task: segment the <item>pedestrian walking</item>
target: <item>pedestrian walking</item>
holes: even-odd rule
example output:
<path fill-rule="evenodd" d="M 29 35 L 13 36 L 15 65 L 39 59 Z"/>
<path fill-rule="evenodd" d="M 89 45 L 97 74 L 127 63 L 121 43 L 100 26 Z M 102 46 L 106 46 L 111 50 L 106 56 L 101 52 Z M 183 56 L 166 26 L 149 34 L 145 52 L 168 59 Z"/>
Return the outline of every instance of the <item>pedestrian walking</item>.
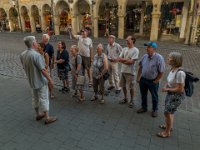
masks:
<path fill-rule="evenodd" d="M 89 80 L 88 86 L 91 87 L 92 85 L 91 68 L 91 64 L 93 61 L 93 44 L 91 38 L 88 37 L 88 30 L 86 29 L 82 29 L 81 31 L 81 35 L 73 35 L 72 33 L 72 37 L 76 38 L 77 40 L 78 38 L 78 44 L 79 54 L 81 55 L 84 69 L 88 70 L 87 71 L 88 76 Z"/>
<path fill-rule="evenodd" d="M 37 52 L 38 46 L 38 45 L 34 36 L 27 36 L 24 38 L 24 42 L 28 49 L 21 53 L 20 58 L 23 68 L 25 71 L 30 87 L 32 91 L 32 103 L 36 113 L 36 119 L 37 121 L 42 119 L 45 118 L 45 124 L 49 124 L 54 122 L 58 119 L 55 117 L 50 117 L 49 114 L 49 102 L 48 85 L 49 82 L 50 88 L 53 88 L 53 82 L 46 69 L 44 60 L 41 55 Z M 42 113 L 40 111 L 41 109 Z"/>
<path fill-rule="evenodd" d="M 103 53 L 103 46 L 102 44 L 98 44 L 97 49 L 97 53 L 94 57 L 93 68 L 93 83 L 94 95 L 92 99 L 90 100 L 93 101 L 98 100 L 98 94 L 99 92 L 101 96 L 100 103 L 103 104 L 105 103 L 104 96 L 104 86 L 105 80 L 104 76 L 108 71 L 108 62 L 107 57 L 105 53 Z"/>
<path fill-rule="evenodd" d="M 110 86 L 108 88 L 109 91 L 115 88 L 115 93 L 118 94 L 120 93 L 121 89 L 119 85 L 119 75 L 118 66 L 117 57 L 118 59 L 122 51 L 122 47 L 117 43 L 115 41 L 115 36 L 113 35 L 109 35 L 108 38 L 107 52 L 108 62 L 109 66 L 108 64 L 109 70 L 108 68 L 110 76 L 109 77 L 109 84 Z"/>
<path fill-rule="evenodd" d="M 57 49 L 58 47 L 56 60 L 55 62 L 57 65 L 57 70 L 59 79 L 62 80 L 63 86 L 61 90 L 62 92 L 66 92 L 70 91 L 69 86 L 68 77 L 68 73 L 69 71 L 67 66 L 69 66 L 69 55 L 66 49 L 66 46 L 64 41 L 59 41 L 57 44 Z"/>
<path fill-rule="evenodd" d="M 68 24 L 67 28 L 66 26 L 66 31 L 69 35 L 69 39 L 72 39 L 72 35 L 71 30 L 72 32 L 72 28 L 71 24 Z"/>
<path fill-rule="evenodd" d="M 177 109 L 185 98 L 184 90 L 185 82 L 186 75 L 184 71 L 180 70 L 180 68 L 182 65 L 183 59 L 181 54 L 177 52 L 171 52 L 168 57 L 168 59 L 167 64 L 171 66 L 171 70 L 168 75 L 166 85 L 163 87 L 162 92 L 167 92 L 167 94 L 165 100 L 165 108 L 164 113 L 165 119 L 165 123 L 166 124 L 158 126 L 163 129 L 164 129 L 164 131 L 157 134 L 160 137 L 165 138 L 170 136 L 173 129 L 174 114 Z"/>
<path fill-rule="evenodd" d="M 49 56 L 45 49 L 45 44 L 41 42 L 42 43 L 38 43 L 38 50 L 39 52 L 43 57 L 45 61 L 45 67 L 47 71 L 49 74 L 50 76 L 49 67 Z M 49 93 L 51 99 L 52 97 L 52 99 L 56 97 L 53 95 L 53 91 L 52 90 L 54 89 L 51 89 L 49 84 L 48 83 L 49 89 Z"/>
<path fill-rule="evenodd" d="M 133 107 L 134 89 L 134 83 L 136 71 L 135 68 L 136 62 L 139 56 L 139 52 L 138 48 L 135 47 L 135 43 L 136 41 L 135 37 L 131 36 L 126 37 L 127 47 L 124 48 L 120 55 L 118 59 L 118 61 L 122 63 L 121 70 L 121 74 L 120 85 L 123 89 L 124 97 L 125 98 L 118 103 L 120 104 L 124 104 L 128 102 L 128 106 L 131 108 Z M 130 90 L 130 100 L 128 100 L 127 91 L 128 90 Z"/>
<path fill-rule="evenodd" d="M 75 92 L 74 91 L 73 97 L 77 97 L 79 96 L 79 98 L 78 102 L 83 102 L 85 99 L 83 91 L 85 80 L 85 70 L 83 68 L 82 63 L 82 59 L 80 55 L 78 53 L 78 47 L 76 45 L 72 45 L 70 50 L 71 52 L 72 58 L 71 62 L 72 68 L 71 74 L 72 72 L 72 88 L 73 88 Z M 78 83 L 78 78 L 79 78 L 82 77 L 82 83 Z M 79 94 L 78 93 L 79 90 Z M 79 95 L 80 94 L 80 97 Z"/>
<path fill-rule="evenodd" d="M 42 37 L 42 41 L 45 45 L 45 49 L 49 56 L 49 68 L 51 78 L 52 76 L 52 69 L 54 69 L 55 57 L 54 53 L 54 49 L 52 45 L 49 43 L 50 37 L 48 34 L 43 34 Z"/>
<path fill-rule="evenodd" d="M 138 113 L 142 113 L 147 112 L 147 98 L 148 90 L 150 91 L 152 98 L 152 114 L 151 112 L 152 117 L 157 117 L 158 103 L 159 100 L 158 97 L 159 82 L 163 75 L 165 68 L 165 64 L 164 59 L 160 54 L 156 52 L 157 47 L 157 43 L 155 42 L 150 42 L 147 44 L 145 44 L 147 52 L 140 60 L 139 63 L 139 67 L 137 77 L 137 82 L 139 83 L 141 96 L 142 101 L 141 104 L 142 107 L 136 112 Z"/>

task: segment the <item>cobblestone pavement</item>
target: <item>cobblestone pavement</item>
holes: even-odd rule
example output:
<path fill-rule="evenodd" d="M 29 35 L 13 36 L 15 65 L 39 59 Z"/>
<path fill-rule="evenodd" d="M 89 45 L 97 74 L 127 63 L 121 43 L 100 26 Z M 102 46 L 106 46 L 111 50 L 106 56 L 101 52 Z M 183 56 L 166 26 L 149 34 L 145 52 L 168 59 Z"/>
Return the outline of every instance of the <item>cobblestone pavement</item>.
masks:
<path fill-rule="evenodd" d="M 63 150 L 133 150 L 180 150 L 199 150 L 200 144 L 200 103 L 199 99 L 200 95 L 200 83 L 196 84 L 194 96 L 185 100 L 176 114 L 174 129 L 171 137 L 167 139 L 160 139 L 154 135 L 161 130 L 157 126 L 164 121 L 163 116 L 164 94 L 160 92 L 159 117 L 155 118 L 150 117 L 150 107 L 148 113 L 140 115 L 136 114 L 136 110 L 140 107 L 140 96 L 137 84 L 136 86 L 135 105 L 133 109 L 128 108 L 127 105 L 122 106 L 117 103 L 122 98 L 122 94 L 116 95 L 112 91 L 106 98 L 106 104 L 102 106 L 96 102 L 89 102 L 92 95 L 92 89 L 87 88 L 85 91 L 86 95 L 86 101 L 82 104 L 78 104 L 71 96 L 72 92 L 65 94 L 60 93 L 58 89 L 61 84 L 56 75 L 56 70 L 54 70 L 54 82 L 56 86 L 54 91 L 56 99 L 50 101 L 50 113 L 56 115 L 59 119 L 57 123 L 47 126 L 43 125 L 43 121 L 37 122 L 34 119 L 34 112 L 31 106 L 31 97 L 30 90 L 19 60 L 19 54 L 24 51 L 25 47 L 22 41 L 23 36 L 28 34 L 10 33 L 0 33 L 0 88 L 1 92 L 0 103 L 0 122 L 0 150 L 38 150 L 42 149 Z M 166 42 L 159 42 L 158 52 L 166 58 L 167 54 L 172 51 L 178 51 L 182 53 L 184 57 L 184 67 L 191 71 L 200 77 L 200 49 L 195 46 L 184 45 L 180 43 Z M 145 49 L 142 45 L 146 40 L 138 39 L 136 46 L 140 49 L 140 57 L 145 53 Z M 69 40 L 64 36 L 58 36 L 58 40 L 66 40 L 68 50 L 71 44 L 76 44 L 76 40 Z M 106 44 L 106 39 L 100 38 L 93 41 L 95 46 L 100 42 Z M 161 82 L 161 88 L 164 83 L 169 68 L 168 67 L 165 76 Z M 125 45 L 124 40 L 119 40 L 120 44 Z M 36 35 L 40 41 L 41 35 Z"/>

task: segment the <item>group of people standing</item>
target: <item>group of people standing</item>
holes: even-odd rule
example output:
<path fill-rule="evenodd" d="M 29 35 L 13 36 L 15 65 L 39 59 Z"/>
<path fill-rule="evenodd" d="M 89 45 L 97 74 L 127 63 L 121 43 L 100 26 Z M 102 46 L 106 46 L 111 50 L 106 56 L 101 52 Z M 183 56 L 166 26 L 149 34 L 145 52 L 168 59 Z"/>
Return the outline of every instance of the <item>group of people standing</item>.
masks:
<path fill-rule="evenodd" d="M 43 35 L 41 44 L 37 42 L 34 36 L 28 36 L 23 39 L 28 49 L 21 54 L 20 58 L 31 88 L 33 96 L 33 106 L 36 112 L 36 120 L 40 120 L 45 117 L 45 124 L 53 123 L 58 119 L 55 117 L 49 117 L 48 113 L 49 109 L 49 96 L 54 99 L 53 90 L 53 82 L 51 78 L 52 74 L 51 70 L 54 68 L 54 64 L 56 64 L 58 76 L 63 83 L 62 91 L 70 91 L 68 77 L 69 71 L 71 71 L 72 77 L 72 87 L 74 91 L 73 96 L 78 98 L 78 102 L 83 102 L 85 99 L 83 90 L 86 84 L 86 72 L 88 77 L 88 87 L 93 87 L 94 93 L 90 101 L 94 101 L 99 99 L 101 104 L 105 104 L 104 93 L 105 89 L 104 84 L 107 78 L 109 78 L 109 85 L 108 90 L 112 90 L 115 89 L 115 93 L 118 94 L 123 91 L 124 98 L 118 104 L 124 104 L 128 103 L 128 107 L 132 108 L 134 105 L 134 92 L 135 80 L 139 83 L 141 98 L 141 107 L 136 113 L 145 113 L 148 109 L 147 99 L 148 91 L 150 91 L 152 98 L 152 110 L 151 117 L 157 117 L 158 105 L 159 100 L 158 96 L 159 82 L 163 76 L 165 69 L 165 62 L 163 56 L 156 52 L 157 47 L 157 43 L 151 42 L 145 44 L 147 53 L 139 59 L 139 50 L 135 46 L 136 40 L 134 36 L 128 36 L 126 39 L 127 47 L 123 48 L 117 43 L 115 41 L 115 35 L 108 35 L 108 44 L 104 51 L 103 43 L 98 44 L 96 50 L 96 54 L 93 56 L 93 44 L 91 38 L 88 37 L 88 29 L 84 29 L 80 31 L 81 35 L 71 35 L 78 40 L 78 45 L 72 45 L 70 49 L 70 54 L 66 49 L 66 45 L 64 41 L 59 41 L 57 44 L 57 55 L 55 58 L 53 46 L 49 42 L 49 37 L 47 33 Z M 167 63 L 171 66 L 171 70 L 168 76 L 166 85 L 162 90 L 163 92 L 167 92 L 165 103 L 165 124 L 160 126 L 165 131 L 158 133 L 158 137 L 169 137 L 172 130 L 174 112 L 181 103 L 184 98 L 184 90 L 185 72 L 178 70 L 182 65 L 182 54 L 175 52 L 169 54 Z M 136 63 L 138 60 L 139 68 L 136 72 Z M 118 68 L 119 62 L 121 65 L 121 72 L 120 74 Z M 128 90 L 130 93 L 130 99 L 128 95 Z M 39 109 L 40 109 L 44 112 L 40 113 Z M 100 93 L 101 98 L 97 97 Z"/>

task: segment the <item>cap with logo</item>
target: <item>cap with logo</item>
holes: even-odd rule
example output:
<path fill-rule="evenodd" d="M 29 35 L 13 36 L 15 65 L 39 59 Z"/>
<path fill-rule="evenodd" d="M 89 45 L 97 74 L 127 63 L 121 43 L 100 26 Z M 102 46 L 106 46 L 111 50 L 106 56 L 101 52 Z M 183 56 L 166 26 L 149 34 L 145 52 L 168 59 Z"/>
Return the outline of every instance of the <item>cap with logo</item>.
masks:
<path fill-rule="evenodd" d="M 157 43 L 155 42 L 149 42 L 146 44 L 143 45 L 145 46 L 149 46 L 154 48 L 155 50 L 157 47 Z"/>

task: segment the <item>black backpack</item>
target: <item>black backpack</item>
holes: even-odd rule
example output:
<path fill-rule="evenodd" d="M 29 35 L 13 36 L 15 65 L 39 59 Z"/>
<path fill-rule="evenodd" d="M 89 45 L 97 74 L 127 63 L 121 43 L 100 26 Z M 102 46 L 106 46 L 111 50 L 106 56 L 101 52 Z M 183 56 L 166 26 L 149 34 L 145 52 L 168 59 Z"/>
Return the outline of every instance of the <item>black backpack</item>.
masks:
<path fill-rule="evenodd" d="M 191 97 L 193 93 L 194 89 L 193 81 L 194 82 L 198 82 L 199 80 L 199 78 L 194 76 L 194 74 L 192 72 L 186 71 L 183 69 L 177 69 L 179 70 L 175 73 L 177 74 L 177 72 L 181 71 L 185 72 L 186 76 L 185 81 L 185 88 L 184 86 L 186 96 Z M 176 74 L 175 77 L 176 79 Z"/>

